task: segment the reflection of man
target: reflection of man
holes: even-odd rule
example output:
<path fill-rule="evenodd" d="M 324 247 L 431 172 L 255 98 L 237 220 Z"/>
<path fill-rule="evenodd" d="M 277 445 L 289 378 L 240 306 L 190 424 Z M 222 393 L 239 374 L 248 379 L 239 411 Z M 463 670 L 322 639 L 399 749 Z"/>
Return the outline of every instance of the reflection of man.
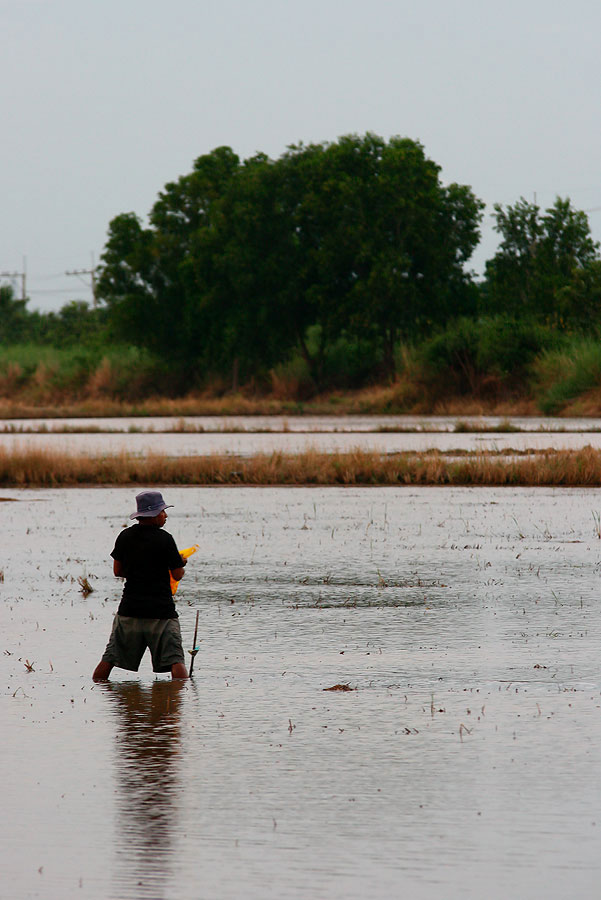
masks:
<path fill-rule="evenodd" d="M 131 896 L 132 885 L 136 885 L 136 896 L 140 895 L 140 884 L 153 891 L 145 896 L 159 897 L 169 894 L 168 885 L 170 861 L 173 855 L 172 840 L 182 788 L 177 763 L 180 752 L 181 703 L 185 684 L 181 681 L 156 681 L 146 686 L 139 682 L 108 683 L 106 689 L 115 721 L 115 763 L 117 790 L 117 816 L 118 828 L 115 838 L 117 864 L 118 896 Z"/>
<path fill-rule="evenodd" d="M 137 518 L 137 524 L 122 531 L 118 536 L 112 554 L 114 575 L 126 579 L 121 602 L 114 620 L 112 632 L 101 661 L 93 673 L 94 681 L 107 680 L 114 666 L 137 672 L 146 647 L 150 649 L 154 671 L 158 673 L 171 672 L 172 678 L 183 679 L 188 677 L 182 644 L 180 627 L 171 589 L 170 574 L 177 582 L 183 577 L 186 560 L 179 554 L 173 537 L 162 529 L 167 519 L 166 504 L 158 491 L 143 491 L 136 496 L 137 510 L 129 518 Z"/>

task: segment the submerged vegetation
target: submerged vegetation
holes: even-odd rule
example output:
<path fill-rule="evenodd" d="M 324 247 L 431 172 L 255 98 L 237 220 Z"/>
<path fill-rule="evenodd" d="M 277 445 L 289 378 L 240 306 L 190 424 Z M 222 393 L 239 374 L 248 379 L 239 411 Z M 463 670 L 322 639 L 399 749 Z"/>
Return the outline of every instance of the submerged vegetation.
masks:
<path fill-rule="evenodd" d="M 443 454 L 439 452 L 386 454 L 360 450 L 330 454 L 310 450 L 295 454 L 280 453 L 260 454 L 247 459 L 216 455 L 178 458 L 156 454 L 141 457 L 126 453 L 108 456 L 85 456 L 53 451 L 25 449 L 10 451 L 0 448 L 0 486 L 69 486 L 87 484 L 120 485 L 158 484 L 187 485 L 378 485 L 403 486 L 414 485 L 535 486 L 601 486 L 601 451 L 588 447 L 580 450 L 535 452 L 527 451 L 520 454 L 515 451 Z"/>

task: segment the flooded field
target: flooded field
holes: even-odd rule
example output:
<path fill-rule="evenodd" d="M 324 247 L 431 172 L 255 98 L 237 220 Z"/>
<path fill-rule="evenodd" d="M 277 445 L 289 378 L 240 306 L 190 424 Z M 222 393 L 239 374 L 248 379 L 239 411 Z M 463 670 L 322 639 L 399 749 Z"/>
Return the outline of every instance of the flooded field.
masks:
<path fill-rule="evenodd" d="M 196 611 L 200 611 L 200 647 L 193 681 L 177 684 L 152 674 L 147 656 L 138 675 L 118 670 L 109 685 L 93 685 L 90 675 L 104 648 L 121 590 L 108 561 L 115 535 L 128 521 L 135 491 L 122 489 L 2 490 L 3 536 L 1 557 L 3 829 L 1 897 L 14 900 L 79 896 L 100 900 L 284 898 L 475 898 L 595 898 L 601 873 L 601 601 L 601 490 L 398 488 L 383 489 L 181 488 L 164 491 L 173 508 L 167 526 L 180 546 L 199 543 L 177 597 L 185 645 L 190 648 Z M 94 591 L 84 597 L 78 579 L 86 577 Z"/>
<path fill-rule="evenodd" d="M 330 453 L 357 450 L 391 453 L 436 450 L 443 452 L 483 451 L 568 450 L 586 447 L 601 448 L 601 419 L 565 419 L 546 417 L 516 417 L 509 420 L 498 417 L 477 417 L 463 422 L 451 416 L 299 416 L 293 417 L 270 416 L 206 417 L 164 417 L 0 420 L 0 448 L 15 451 L 46 449 L 56 452 L 92 455 L 116 455 L 124 452 L 141 456 L 153 454 L 171 456 L 233 455 L 247 457 L 262 453 L 293 453 L 311 450 Z"/>
<path fill-rule="evenodd" d="M 273 431 L 257 432 L 247 431 L 235 432 L 207 431 L 202 433 L 158 432 L 59 433 L 55 432 L 26 434 L 16 433 L 0 433 L 0 447 L 10 450 L 41 449 L 77 454 L 112 455 L 124 452 L 142 456 L 156 454 L 171 456 L 222 455 L 250 456 L 260 453 L 294 453 L 311 449 L 320 452 L 343 452 L 357 449 L 390 453 L 407 451 L 420 452 L 434 449 L 445 452 L 462 451 L 578 449 L 588 446 L 601 449 L 601 433 L 580 431 L 568 432 L 543 431 L 508 433 L 455 433 L 451 431 L 382 432 L 362 430 L 354 431 Z"/>
<path fill-rule="evenodd" d="M 452 432 L 468 424 L 476 430 L 484 430 L 510 426 L 523 431 L 595 432 L 601 430 L 601 419 L 589 418 L 531 417 L 470 416 L 463 420 L 456 416 L 373 415 L 315 416 L 240 416 L 187 416 L 183 417 L 163 416 L 58 418 L 0 419 L 0 430 L 16 432 L 82 430 L 106 432 L 167 432 L 187 430 L 199 432 L 293 432 L 297 433 L 348 432 L 375 432 L 389 430 L 424 432 Z"/>

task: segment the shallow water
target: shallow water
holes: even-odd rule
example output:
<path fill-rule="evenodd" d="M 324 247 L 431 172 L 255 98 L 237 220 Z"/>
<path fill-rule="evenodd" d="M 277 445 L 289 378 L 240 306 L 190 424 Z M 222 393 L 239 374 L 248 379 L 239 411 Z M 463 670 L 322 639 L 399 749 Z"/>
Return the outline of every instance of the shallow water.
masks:
<path fill-rule="evenodd" d="M 120 592 L 107 559 L 116 533 L 128 520 L 134 491 L 118 489 L 2 490 L 3 534 L 3 654 L 0 658 L 4 786 L 1 897 L 178 898 L 440 898 L 596 898 L 601 867 L 601 680 L 599 675 L 601 542 L 596 532 L 600 490 L 170 488 L 170 529 L 180 546 L 199 543 L 177 597 L 186 646 L 190 646 L 196 609 L 202 638 L 193 681 L 178 686 L 152 674 L 146 658 L 138 675 L 120 671 L 109 685 L 93 686 L 89 676 L 104 647 Z M 95 591 L 84 599 L 76 579 L 85 574 Z M 357 690 L 324 692 L 337 683 Z"/>
<path fill-rule="evenodd" d="M 153 453 L 170 456 L 221 455 L 251 456 L 255 454 L 276 452 L 295 453 L 308 450 L 323 452 L 349 451 L 357 449 L 390 453 L 409 451 L 421 452 L 433 449 L 449 452 L 456 451 L 578 449 L 588 446 L 601 449 L 601 433 L 515 433 L 511 434 L 453 433 L 447 432 L 431 433 L 317 432 L 255 433 L 207 433 L 198 434 L 180 433 L 143 433 L 27 434 L 0 434 L 0 446 L 12 450 L 31 448 L 36 449 L 48 449 L 61 452 L 108 455 L 126 452 L 141 456 Z"/>
<path fill-rule="evenodd" d="M 280 451 L 294 453 L 311 449 L 321 452 L 349 451 L 358 449 L 388 453 L 436 450 L 449 452 L 456 451 L 578 449 L 587 445 L 601 449 L 601 419 L 567 419 L 536 417 L 514 417 L 510 423 L 523 431 L 515 433 L 488 433 L 484 431 L 508 420 L 497 417 L 477 417 L 470 419 L 470 425 L 484 429 L 481 433 L 454 433 L 459 419 L 448 416 L 355 416 L 239 417 L 166 417 L 0 420 L 0 446 L 8 449 L 45 448 L 60 452 L 92 454 L 117 454 L 126 452 L 142 456 L 153 453 L 174 456 L 221 454 L 243 456 Z M 93 429 L 88 433 L 61 433 L 60 429 L 86 429 Z M 19 433 L 19 429 L 32 430 L 47 429 L 41 433 Z M 396 428 L 402 431 L 385 431 Z"/>
<path fill-rule="evenodd" d="M 29 431 L 43 428 L 50 431 L 68 428 L 123 432 L 132 431 L 152 431 L 163 432 L 186 428 L 209 432 L 228 432 L 237 431 L 260 432 L 367 432 L 393 428 L 421 431 L 454 431 L 460 421 L 485 429 L 497 427 L 509 421 L 514 427 L 527 431 L 547 430 L 562 431 L 601 431 L 601 419 L 589 418 L 470 416 L 464 417 L 452 416 L 375 415 L 308 416 L 164 416 L 0 419 L 0 428 Z"/>

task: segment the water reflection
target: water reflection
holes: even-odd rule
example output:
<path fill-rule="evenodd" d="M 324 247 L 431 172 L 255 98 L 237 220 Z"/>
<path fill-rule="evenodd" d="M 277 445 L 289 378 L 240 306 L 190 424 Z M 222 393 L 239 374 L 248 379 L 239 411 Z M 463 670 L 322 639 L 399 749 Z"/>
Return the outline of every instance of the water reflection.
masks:
<path fill-rule="evenodd" d="M 106 685 L 115 721 L 114 750 L 116 793 L 115 863 L 113 876 L 117 897 L 159 897 L 167 894 L 171 876 L 171 864 L 178 803 L 181 797 L 182 779 L 180 768 L 181 744 L 181 705 L 184 687 L 183 682 L 155 681 L 150 686 L 136 682 Z"/>

